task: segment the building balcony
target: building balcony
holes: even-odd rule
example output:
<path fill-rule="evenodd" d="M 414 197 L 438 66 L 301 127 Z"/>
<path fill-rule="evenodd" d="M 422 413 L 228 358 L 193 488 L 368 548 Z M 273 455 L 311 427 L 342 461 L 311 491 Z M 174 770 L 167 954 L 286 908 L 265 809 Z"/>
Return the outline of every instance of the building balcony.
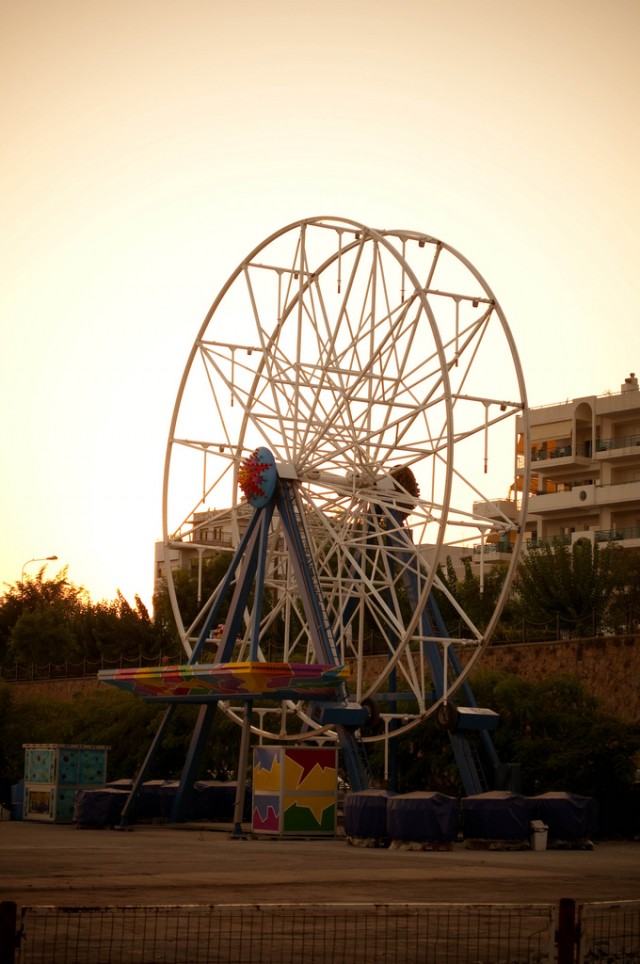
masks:
<path fill-rule="evenodd" d="M 539 515 L 549 513 L 569 513 L 595 505 L 595 493 L 596 487 L 592 485 L 584 485 L 561 491 L 540 494 L 529 497 L 528 510 L 530 514 Z"/>
<path fill-rule="evenodd" d="M 187 539 L 183 540 L 183 546 L 202 548 L 213 548 L 217 547 L 228 548 L 232 548 L 232 538 L 230 533 L 226 532 L 213 532 L 205 530 L 199 533 L 190 533 Z"/>
<path fill-rule="evenodd" d="M 498 498 L 490 501 L 479 501 L 473 503 L 473 514 L 476 518 L 502 522 L 507 521 L 515 523 L 519 515 L 519 505 L 513 500 Z"/>
<path fill-rule="evenodd" d="M 591 508 L 601 509 L 613 505 L 620 506 L 624 504 L 640 503 L 640 480 L 608 485 L 577 484 L 567 491 L 539 494 L 530 498 L 528 508 L 530 514 L 540 515 L 550 513 L 565 513 L 570 514 L 574 511 Z"/>
<path fill-rule="evenodd" d="M 530 459 L 535 471 L 544 471 L 544 475 L 550 475 L 553 469 L 562 470 L 572 466 L 585 466 L 590 464 L 592 458 L 591 451 L 591 446 L 589 442 L 580 443 L 574 447 L 569 440 L 551 440 L 532 445 L 530 452 Z"/>
<path fill-rule="evenodd" d="M 488 560 L 492 563 L 502 561 L 509 561 L 513 553 L 513 547 L 510 543 L 501 542 L 497 543 L 487 543 L 474 545 L 472 551 L 472 563 L 478 563 L 481 557 Z"/>
<path fill-rule="evenodd" d="M 573 457 L 574 453 L 573 448 L 570 441 L 560 440 L 547 440 L 537 445 L 532 445 L 530 456 L 532 462 L 545 461 L 552 459 Z"/>
<path fill-rule="evenodd" d="M 578 465 L 586 465 L 594 458 L 600 461 L 611 458 L 632 457 L 636 458 L 640 457 L 640 435 L 635 434 L 626 436 L 597 440 L 594 448 L 589 440 L 579 443 L 574 447 L 569 439 L 550 439 L 533 444 L 530 451 L 530 462 L 539 470 L 544 469 L 545 475 L 549 474 L 550 469 L 565 469 L 573 464 Z"/>
<path fill-rule="evenodd" d="M 602 439 L 597 440 L 596 445 L 596 458 L 600 459 L 604 458 L 623 457 L 627 457 L 640 458 L 640 435 L 630 435 L 616 438 Z"/>
<path fill-rule="evenodd" d="M 624 543 L 628 546 L 640 546 L 640 526 L 633 526 L 631 527 L 624 527 L 605 530 L 599 530 L 595 532 L 595 540 L 599 543 L 607 543 L 611 542 Z"/>

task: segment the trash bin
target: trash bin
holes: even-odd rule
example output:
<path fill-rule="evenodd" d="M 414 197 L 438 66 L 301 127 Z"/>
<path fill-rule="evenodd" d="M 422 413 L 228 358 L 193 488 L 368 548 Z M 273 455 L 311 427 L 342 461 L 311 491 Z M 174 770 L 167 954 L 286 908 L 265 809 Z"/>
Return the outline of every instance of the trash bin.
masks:
<path fill-rule="evenodd" d="M 541 820 L 533 820 L 530 824 L 530 839 L 531 849 L 535 851 L 543 851 L 547 849 L 548 826 L 544 824 Z"/>

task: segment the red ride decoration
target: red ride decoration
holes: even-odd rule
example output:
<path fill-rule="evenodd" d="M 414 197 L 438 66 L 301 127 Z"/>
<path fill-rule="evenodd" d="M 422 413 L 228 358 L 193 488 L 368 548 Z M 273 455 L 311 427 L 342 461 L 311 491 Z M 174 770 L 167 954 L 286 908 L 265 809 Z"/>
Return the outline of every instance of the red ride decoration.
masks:
<path fill-rule="evenodd" d="M 243 494 L 250 505 L 257 509 L 265 507 L 274 495 L 278 475 L 273 455 L 267 448 L 259 447 L 241 462 L 238 469 L 238 483 Z"/>
<path fill-rule="evenodd" d="M 243 494 L 248 501 L 265 496 L 265 492 L 262 486 L 262 479 L 264 471 L 269 467 L 269 463 L 263 461 L 257 451 L 253 451 L 241 464 L 238 470 L 238 483 Z"/>

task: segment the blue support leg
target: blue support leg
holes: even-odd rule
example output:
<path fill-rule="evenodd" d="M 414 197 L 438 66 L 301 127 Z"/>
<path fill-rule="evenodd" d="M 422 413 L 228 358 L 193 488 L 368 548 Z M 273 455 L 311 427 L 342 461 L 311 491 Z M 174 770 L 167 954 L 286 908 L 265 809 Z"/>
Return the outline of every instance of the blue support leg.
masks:
<path fill-rule="evenodd" d="M 131 791 L 121 814 L 119 826 L 123 828 L 135 822 L 137 806 L 143 783 L 149 771 L 170 724 L 178 704 L 169 704 L 166 709 L 164 715 L 141 767 L 136 777 Z"/>
<path fill-rule="evenodd" d="M 186 812 L 194 797 L 194 785 L 203 754 L 217 708 L 217 702 L 201 704 L 199 710 L 198 716 L 181 776 L 179 787 L 173 802 L 170 816 L 171 822 L 183 822 Z"/>

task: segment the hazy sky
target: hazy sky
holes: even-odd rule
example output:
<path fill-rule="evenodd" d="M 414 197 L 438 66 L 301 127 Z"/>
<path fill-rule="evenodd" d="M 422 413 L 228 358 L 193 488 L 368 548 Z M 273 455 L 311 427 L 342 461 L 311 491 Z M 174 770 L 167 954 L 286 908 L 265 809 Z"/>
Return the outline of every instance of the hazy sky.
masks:
<path fill-rule="evenodd" d="M 485 277 L 504 308 L 520 352 L 531 405 L 617 390 L 628 372 L 640 370 L 639 280 L 640 4 L 637 0 L 313 0 L 47 2 L 5 0 L 0 9 L 0 65 L 3 130 L 0 237 L 2 276 L 0 288 L 2 437 L 0 582 L 14 583 L 30 558 L 58 554 L 48 573 L 68 564 L 70 579 L 86 586 L 95 600 L 138 593 L 149 603 L 152 594 L 154 541 L 161 536 L 162 474 L 168 428 L 180 377 L 196 333 L 216 293 L 245 255 L 268 235 L 290 222 L 316 215 L 337 215 L 378 227 L 414 229 L 438 236 L 465 255 Z"/>

